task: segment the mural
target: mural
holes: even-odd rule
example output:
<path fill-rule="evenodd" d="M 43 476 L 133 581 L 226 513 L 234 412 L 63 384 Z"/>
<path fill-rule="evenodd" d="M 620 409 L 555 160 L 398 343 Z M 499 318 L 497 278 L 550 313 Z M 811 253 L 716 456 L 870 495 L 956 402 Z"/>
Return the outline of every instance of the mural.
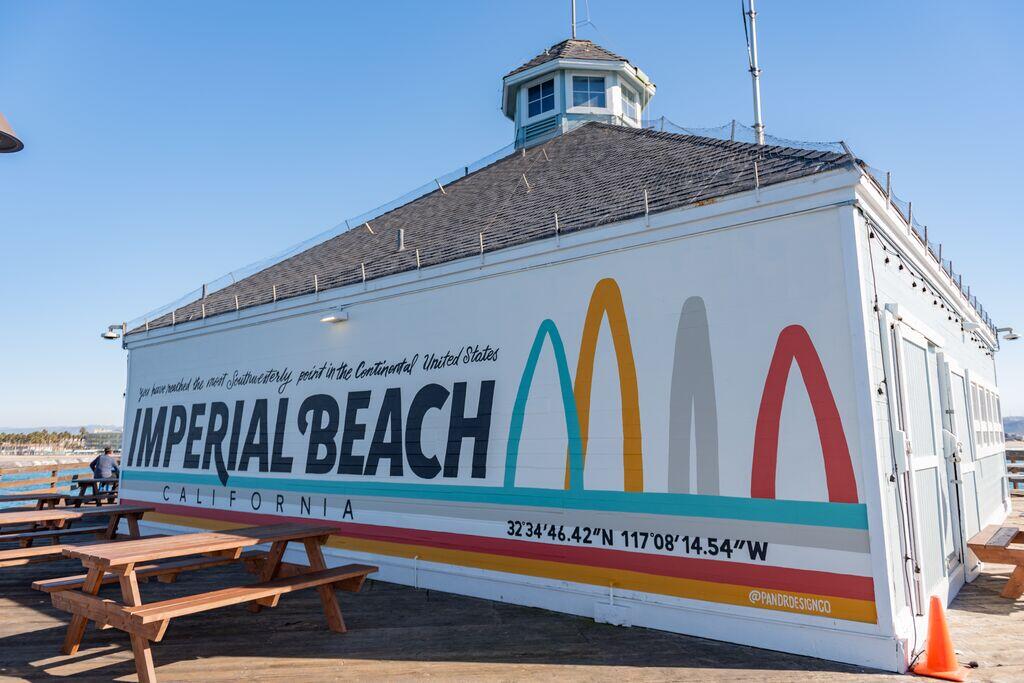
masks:
<path fill-rule="evenodd" d="M 133 385 L 123 498 L 156 503 L 162 521 L 191 526 L 239 525 L 281 518 L 320 519 L 341 529 L 328 544 L 342 552 L 479 569 L 720 605 L 873 623 L 876 619 L 865 507 L 859 503 L 853 467 L 838 408 L 820 358 L 806 329 L 788 324 L 779 332 L 750 436 L 750 497 L 723 495 L 722 436 L 709 310 L 701 296 L 686 296 L 672 321 L 675 338 L 655 340 L 671 353 L 667 377 L 640 373 L 622 288 L 616 278 L 597 278 L 584 311 L 574 374 L 556 315 L 542 319 L 520 358 L 506 344 L 472 345 L 396 358 L 331 361 L 309 357 L 306 369 L 220 370 L 161 384 L 156 379 L 167 365 L 153 362 L 147 380 Z M 795 361 L 807 388 L 824 460 L 828 501 L 775 499 L 781 420 L 790 368 Z M 586 489 L 583 476 L 593 442 L 599 349 L 603 330 L 608 333 L 617 378 L 622 490 Z M 529 438 L 532 401 L 545 408 L 540 419 L 557 419 L 564 427 L 565 440 L 543 452 L 555 460 L 559 484 L 551 487 L 523 483 L 523 446 Z M 655 416 L 641 415 L 642 397 L 656 381 L 667 391 Z M 667 446 L 660 454 L 649 450 L 652 439 Z M 539 368 L 553 368 L 554 377 L 543 377 Z"/>

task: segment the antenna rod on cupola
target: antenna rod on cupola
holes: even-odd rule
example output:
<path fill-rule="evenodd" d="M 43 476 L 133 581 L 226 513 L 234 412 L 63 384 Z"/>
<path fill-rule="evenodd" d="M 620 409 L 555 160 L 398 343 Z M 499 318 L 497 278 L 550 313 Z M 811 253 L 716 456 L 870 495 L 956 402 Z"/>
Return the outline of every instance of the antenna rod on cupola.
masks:
<path fill-rule="evenodd" d="M 745 35 L 747 31 L 747 17 L 749 17 L 750 27 L 747 39 L 749 71 L 752 79 L 754 118 L 754 130 L 757 144 L 765 145 L 764 128 L 761 110 L 760 80 L 761 71 L 758 64 L 755 0 L 749 0 L 749 11 L 743 8 L 743 0 L 741 0 L 741 7 L 744 11 L 744 23 Z"/>
<path fill-rule="evenodd" d="M 571 8 L 571 37 L 574 41 L 577 36 L 576 30 L 577 26 L 577 22 L 576 7 L 575 0 L 570 0 Z"/>

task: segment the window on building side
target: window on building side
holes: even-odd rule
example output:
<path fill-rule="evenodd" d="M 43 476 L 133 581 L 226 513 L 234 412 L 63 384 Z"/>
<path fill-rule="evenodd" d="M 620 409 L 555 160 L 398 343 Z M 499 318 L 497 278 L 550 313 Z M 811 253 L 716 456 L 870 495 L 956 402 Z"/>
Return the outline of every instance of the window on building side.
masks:
<path fill-rule="evenodd" d="M 1004 440 L 1004 432 L 1001 408 L 1001 401 L 997 394 L 995 397 L 994 407 L 997 432 L 997 438 L 1000 443 Z"/>
<path fill-rule="evenodd" d="M 554 81 L 552 79 L 528 88 L 528 116 L 533 117 L 543 113 L 554 109 Z"/>
<path fill-rule="evenodd" d="M 986 390 L 985 393 L 985 411 L 988 430 L 987 435 L 987 441 L 990 445 L 994 442 L 992 426 L 994 421 L 993 415 L 992 394 Z"/>
<path fill-rule="evenodd" d="M 991 409 L 990 392 L 983 390 L 983 413 L 985 416 L 985 427 L 986 429 L 985 440 L 987 444 L 991 445 L 992 441 L 992 424 Z"/>
<path fill-rule="evenodd" d="M 983 437 L 983 433 L 982 424 L 983 418 L 981 414 L 979 400 L 978 386 L 972 382 L 971 387 L 972 404 L 974 421 L 976 443 L 980 445 L 984 444 Z"/>
<path fill-rule="evenodd" d="M 606 107 L 605 80 L 604 77 L 573 76 L 573 106 L 577 107 L 582 106 L 603 108 Z"/>
<path fill-rule="evenodd" d="M 987 419 L 985 403 L 985 393 L 983 388 L 979 387 L 978 390 L 978 424 L 979 434 L 978 441 L 984 445 L 987 444 Z"/>
<path fill-rule="evenodd" d="M 994 395 L 991 391 L 987 392 L 988 402 L 988 417 L 990 433 L 990 443 L 993 444 L 996 442 L 996 437 L 995 424 L 996 420 L 995 415 L 995 404 Z"/>
<path fill-rule="evenodd" d="M 639 121 L 637 95 L 630 89 L 623 87 L 622 90 L 622 102 L 623 114 L 625 117 L 634 121 Z"/>

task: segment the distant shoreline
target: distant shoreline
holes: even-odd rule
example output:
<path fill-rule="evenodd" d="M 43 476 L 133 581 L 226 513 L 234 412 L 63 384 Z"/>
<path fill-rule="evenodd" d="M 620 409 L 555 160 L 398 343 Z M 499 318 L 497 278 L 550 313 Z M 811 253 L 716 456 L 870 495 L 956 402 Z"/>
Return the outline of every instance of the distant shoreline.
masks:
<path fill-rule="evenodd" d="M 0 427 L 0 433 L 13 434 L 26 434 L 39 431 L 58 432 L 67 432 L 76 433 L 83 428 L 87 431 L 122 431 L 122 425 L 104 424 L 78 424 L 76 425 L 59 425 L 45 426 L 23 427 Z"/>

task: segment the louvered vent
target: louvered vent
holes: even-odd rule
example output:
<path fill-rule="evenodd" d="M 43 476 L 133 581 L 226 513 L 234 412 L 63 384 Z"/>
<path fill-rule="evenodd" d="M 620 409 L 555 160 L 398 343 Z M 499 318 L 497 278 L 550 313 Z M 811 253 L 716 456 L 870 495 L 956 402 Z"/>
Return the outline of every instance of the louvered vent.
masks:
<path fill-rule="evenodd" d="M 557 125 L 558 117 L 551 117 L 522 127 L 524 145 L 528 144 L 532 141 L 550 132 L 555 129 Z"/>

